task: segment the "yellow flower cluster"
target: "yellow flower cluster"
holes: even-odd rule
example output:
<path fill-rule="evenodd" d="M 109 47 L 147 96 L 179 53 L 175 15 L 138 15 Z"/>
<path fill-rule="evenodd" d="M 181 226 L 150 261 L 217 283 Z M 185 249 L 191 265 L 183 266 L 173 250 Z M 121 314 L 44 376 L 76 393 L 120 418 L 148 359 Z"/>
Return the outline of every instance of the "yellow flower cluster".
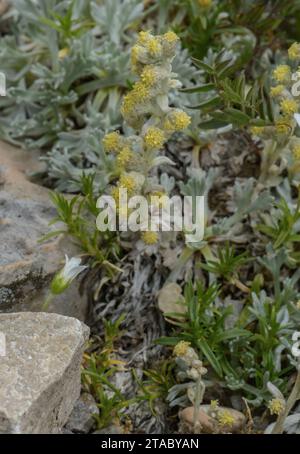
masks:
<path fill-rule="evenodd" d="M 218 416 L 217 416 L 219 424 L 223 427 L 226 426 L 232 427 L 235 421 L 234 417 L 232 415 L 229 411 L 226 410 L 218 412 Z"/>
<path fill-rule="evenodd" d="M 119 185 L 119 187 L 126 189 L 127 189 L 128 193 L 128 194 L 132 194 L 135 190 L 137 186 L 136 181 L 133 176 L 126 174 L 124 174 L 120 176 Z"/>
<path fill-rule="evenodd" d="M 279 415 L 284 410 L 285 406 L 284 402 L 282 399 L 278 398 L 274 398 L 268 403 L 268 407 L 270 411 L 271 415 Z"/>
<path fill-rule="evenodd" d="M 284 83 L 285 82 L 289 82 L 291 77 L 291 68 L 287 65 L 278 65 L 273 72 L 273 76 L 276 81 Z"/>
<path fill-rule="evenodd" d="M 211 410 L 215 411 L 216 410 L 217 410 L 219 406 L 219 402 L 216 398 L 216 400 L 211 400 L 210 404 Z"/>
<path fill-rule="evenodd" d="M 121 109 L 121 112 L 125 119 L 129 119 L 130 115 L 134 113 L 135 109 L 139 104 L 144 103 L 148 99 L 150 95 L 148 87 L 143 84 L 142 81 L 137 81 L 134 85 L 132 90 L 124 97 Z"/>
<path fill-rule="evenodd" d="M 141 237 L 143 241 L 146 245 L 152 245 L 157 243 L 158 241 L 159 235 L 158 237 L 158 232 L 150 231 L 146 231 L 142 233 Z"/>
<path fill-rule="evenodd" d="M 281 109 L 283 113 L 284 114 L 290 116 L 291 116 L 298 111 L 298 104 L 295 100 L 291 99 L 283 99 L 280 104 Z"/>
<path fill-rule="evenodd" d="M 296 160 L 300 160 L 300 144 L 296 145 L 293 148 L 293 155 Z"/>
<path fill-rule="evenodd" d="M 173 132 L 182 130 L 187 128 L 190 124 L 191 120 L 190 116 L 183 111 L 175 109 L 174 110 L 170 112 L 165 120 L 163 125 L 166 130 Z"/>
<path fill-rule="evenodd" d="M 167 42 L 171 44 L 176 43 L 179 39 L 177 35 L 173 31 L 169 31 L 163 35 L 163 37 Z"/>
<path fill-rule="evenodd" d="M 280 96 L 285 88 L 284 85 L 281 84 L 273 87 L 271 87 L 270 93 L 272 97 L 275 97 Z"/>
<path fill-rule="evenodd" d="M 144 137 L 144 141 L 147 149 L 160 149 L 163 145 L 166 139 L 165 136 L 164 132 L 160 129 L 156 127 L 149 127 Z"/>
<path fill-rule="evenodd" d="M 177 357 L 183 356 L 187 353 L 188 349 L 190 346 L 191 345 L 190 342 L 184 341 L 180 341 L 174 348 L 173 352 L 175 356 L 179 356 Z"/>
<path fill-rule="evenodd" d="M 300 59 L 300 43 L 295 42 L 295 43 L 292 44 L 288 50 L 288 55 L 291 61 L 292 60 L 296 60 Z"/>
<path fill-rule="evenodd" d="M 131 149 L 127 146 L 120 151 L 120 152 L 117 157 L 117 161 L 118 165 L 122 167 L 125 167 L 134 160 L 134 155 Z"/>
<path fill-rule="evenodd" d="M 122 141 L 119 132 L 115 132 L 112 132 L 105 135 L 102 142 L 105 150 L 106 151 L 108 152 L 117 151 L 120 149 Z"/>
<path fill-rule="evenodd" d="M 291 123 L 289 119 L 280 119 L 275 122 L 275 126 L 276 132 L 278 132 L 280 134 L 284 134 L 286 135 L 290 133 L 292 129 L 292 127 Z"/>
<path fill-rule="evenodd" d="M 70 51 L 70 49 L 66 47 L 62 49 L 58 52 L 58 58 L 62 60 L 69 55 Z"/>
<path fill-rule="evenodd" d="M 157 71 L 156 71 L 154 66 L 152 65 L 146 65 L 141 74 L 141 80 L 144 85 L 148 87 L 151 87 L 156 83 L 157 79 Z"/>
<path fill-rule="evenodd" d="M 253 135 L 260 136 L 265 132 L 265 128 L 260 126 L 252 126 L 250 129 L 250 130 Z"/>
<path fill-rule="evenodd" d="M 150 55 L 151 56 L 156 58 L 160 56 L 162 51 L 162 47 L 160 42 L 158 38 L 156 37 L 152 37 L 150 38 L 149 38 L 145 45 L 146 48 Z"/>

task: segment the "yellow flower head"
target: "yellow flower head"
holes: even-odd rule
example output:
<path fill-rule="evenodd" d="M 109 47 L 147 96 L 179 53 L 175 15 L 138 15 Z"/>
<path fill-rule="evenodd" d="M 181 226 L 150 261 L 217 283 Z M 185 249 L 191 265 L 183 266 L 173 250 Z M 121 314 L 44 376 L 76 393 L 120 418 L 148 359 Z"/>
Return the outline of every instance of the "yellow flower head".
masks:
<path fill-rule="evenodd" d="M 146 101 L 149 97 L 149 90 L 141 81 L 137 81 L 134 85 L 133 89 L 125 96 L 124 95 L 123 102 L 121 108 L 121 112 L 124 117 L 126 117 L 132 113 L 133 113 L 136 107 Z"/>
<path fill-rule="evenodd" d="M 290 80 L 291 74 L 291 68 L 287 65 L 278 65 L 273 72 L 273 76 L 276 81 L 281 82 L 287 82 Z"/>
<path fill-rule="evenodd" d="M 184 356 L 187 352 L 189 347 L 190 347 L 191 343 L 186 341 L 181 341 L 177 343 L 173 350 L 174 355 L 180 357 L 180 356 Z"/>
<path fill-rule="evenodd" d="M 164 132 L 158 128 L 154 127 L 149 127 L 146 132 L 144 139 L 145 144 L 148 149 L 160 149 L 163 145 L 166 139 L 165 138 Z"/>
<path fill-rule="evenodd" d="M 58 57 L 59 59 L 63 59 L 67 56 L 69 55 L 70 51 L 70 49 L 66 47 L 62 49 L 58 52 Z"/>
<path fill-rule="evenodd" d="M 149 53 L 152 57 L 157 57 L 161 54 L 162 48 L 159 40 L 155 37 L 152 37 L 148 39 L 145 45 L 146 48 Z"/>
<path fill-rule="evenodd" d="M 298 144 L 294 146 L 293 149 L 293 155 L 296 160 L 300 160 L 300 144 Z"/>
<path fill-rule="evenodd" d="M 291 122 L 287 119 L 282 119 L 277 121 L 276 120 L 275 126 L 276 132 L 278 132 L 280 134 L 284 134 L 286 135 L 290 133 L 292 129 L 292 127 Z"/>
<path fill-rule="evenodd" d="M 142 232 L 141 237 L 143 241 L 146 245 L 152 245 L 157 243 L 158 241 L 159 235 L 158 237 L 158 232 L 152 231 L 144 231 L 146 232 Z"/>
<path fill-rule="evenodd" d="M 114 131 L 116 132 L 112 132 L 105 135 L 102 142 L 104 147 L 105 151 L 109 152 L 113 151 L 117 151 L 120 149 L 121 141 L 121 137 L 119 133 L 119 132 Z"/>
<path fill-rule="evenodd" d="M 235 421 L 235 419 L 229 411 L 225 410 L 224 411 L 220 411 L 218 414 L 218 421 L 221 426 L 227 426 L 232 427 Z"/>
<path fill-rule="evenodd" d="M 149 87 L 153 86 L 156 82 L 157 78 L 157 72 L 153 66 L 149 65 L 147 65 L 143 70 L 140 77 L 141 77 L 141 80 L 145 86 Z"/>
<path fill-rule="evenodd" d="M 172 44 L 178 41 L 179 39 L 177 35 L 173 31 L 169 31 L 163 35 L 163 39 L 165 39 L 168 43 Z"/>
<path fill-rule="evenodd" d="M 295 43 L 292 44 L 288 50 L 288 55 L 291 60 L 298 60 L 300 57 L 300 43 L 295 42 Z"/>
<path fill-rule="evenodd" d="M 265 132 L 265 128 L 261 126 L 252 126 L 250 129 L 250 130 L 253 135 L 260 136 Z"/>
<path fill-rule="evenodd" d="M 211 409 L 215 411 L 216 410 L 218 409 L 219 405 L 219 401 L 217 400 L 211 400 L 210 405 Z"/>
<path fill-rule="evenodd" d="M 133 152 L 132 151 L 129 147 L 124 147 L 120 152 L 117 157 L 117 161 L 120 167 L 125 167 L 133 160 L 134 156 Z"/>
<path fill-rule="evenodd" d="M 128 193 L 131 193 L 135 191 L 137 185 L 135 180 L 131 175 L 125 174 L 123 175 L 121 175 L 119 182 L 119 187 L 127 189 Z"/>
<path fill-rule="evenodd" d="M 273 398 L 273 399 L 269 401 L 268 405 L 271 415 L 279 415 L 284 410 L 285 406 L 285 404 L 283 400 L 279 398 Z"/>
<path fill-rule="evenodd" d="M 187 128 L 190 124 L 191 120 L 190 116 L 183 111 L 179 110 L 173 110 L 168 116 L 164 123 L 164 128 L 169 131 L 176 132 L 174 131 L 179 131 Z"/>
<path fill-rule="evenodd" d="M 284 85 L 281 84 L 273 87 L 271 87 L 270 93 L 272 97 L 275 97 L 280 96 L 285 88 Z"/>
<path fill-rule="evenodd" d="M 280 104 L 281 109 L 283 113 L 284 114 L 290 116 L 291 116 L 298 111 L 298 104 L 295 100 L 291 99 L 283 99 Z"/>
<path fill-rule="evenodd" d="M 138 38 L 137 43 L 145 46 L 151 37 L 151 35 L 149 31 L 141 31 L 138 36 Z"/>
<path fill-rule="evenodd" d="M 300 310 L 300 299 L 296 304 L 296 308 Z"/>
<path fill-rule="evenodd" d="M 212 0 L 198 0 L 199 5 L 204 8 L 210 8 L 212 4 Z"/>

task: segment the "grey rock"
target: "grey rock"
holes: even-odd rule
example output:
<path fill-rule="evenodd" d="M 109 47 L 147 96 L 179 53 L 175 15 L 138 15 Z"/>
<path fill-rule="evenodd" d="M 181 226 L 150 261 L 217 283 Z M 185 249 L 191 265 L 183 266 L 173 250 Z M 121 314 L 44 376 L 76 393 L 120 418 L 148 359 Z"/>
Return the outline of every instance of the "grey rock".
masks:
<path fill-rule="evenodd" d="M 61 428 L 65 425 L 80 394 L 80 368 L 84 347 L 89 335 L 89 328 L 76 319 L 55 314 L 37 313 L 22 313 L 0 314 L 0 332 L 6 336 L 6 355 L 0 358 L 0 434 L 12 433 L 19 434 L 60 433 Z"/>
<path fill-rule="evenodd" d="M 52 230 L 56 230 L 59 226 L 49 227 L 49 223 L 56 215 L 56 211 L 50 201 L 48 189 L 28 181 L 28 172 L 34 173 L 40 170 L 40 166 L 37 154 L 27 153 L 4 143 L 0 142 L 0 283 L 0 312 L 40 311 L 47 295 L 49 285 L 55 273 L 63 267 L 65 253 L 70 257 L 77 255 L 81 252 L 71 241 L 62 235 L 40 243 L 41 237 Z M 68 290 L 54 299 L 47 311 L 75 317 L 84 321 L 87 314 L 87 296 L 80 295 L 78 282 L 73 282 Z"/>
<path fill-rule="evenodd" d="M 107 427 L 93 432 L 93 434 L 97 435 L 98 434 L 104 435 L 111 434 L 124 434 L 120 426 L 112 425 L 111 425 Z"/>
<path fill-rule="evenodd" d="M 66 425 L 64 428 L 75 433 L 89 433 L 92 429 L 95 423 L 94 414 L 98 414 L 99 410 L 95 401 L 92 395 L 88 393 L 83 393 L 80 397 L 75 404 L 74 408 Z"/>

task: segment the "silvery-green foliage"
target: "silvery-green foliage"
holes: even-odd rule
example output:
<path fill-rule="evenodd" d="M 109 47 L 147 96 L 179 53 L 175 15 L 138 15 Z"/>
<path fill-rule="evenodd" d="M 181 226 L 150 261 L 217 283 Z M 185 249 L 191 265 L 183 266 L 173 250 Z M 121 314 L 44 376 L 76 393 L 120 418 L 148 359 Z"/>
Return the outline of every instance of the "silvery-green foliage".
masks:
<path fill-rule="evenodd" d="M 135 21 L 140 21 L 143 14 L 143 3 L 139 0 L 110 0 L 98 5 L 96 2 L 91 2 L 91 14 L 94 19 L 101 34 L 107 35 L 111 42 L 118 46 L 122 45 L 126 37 L 129 41 L 131 38 L 125 34 L 126 32 Z"/>
<path fill-rule="evenodd" d="M 59 189 L 72 192 L 79 189 L 79 179 L 83 169 L 88 173 L 95 171 L 105 173 L 107 169 L 101 146 L 101 140 L 104 133 L 120 126 L 119 105 L 120 98 L 131 79 L 129 48 L 136 36 L 133 31 L 144 17 L 144 9 L 143 2 L 139 0 L 119 0 L 86 2 L 82 0 L 49 1 L 21 0 L 14 0 L 11 15 L 13 24 L 11 33 L 2 39 L 0 45 L 0 65 L 7 77 L 7 96 L 0 99 L 0 134 L 2 138 L 15 144 L 24 146 L 28 149 L 38 148 L 47 151 L 45 158 L 48 164 L 50 178 L 54 178 Z M 198 72 L 191 63 L 186 50 L 180 50 L 174 64 L 174 69 L 187 87 L 193 85 Z M 171 102 L 178 107 L 187 103 L 187 96 L 181 92 L 177 97 L 173 97 Z"/>

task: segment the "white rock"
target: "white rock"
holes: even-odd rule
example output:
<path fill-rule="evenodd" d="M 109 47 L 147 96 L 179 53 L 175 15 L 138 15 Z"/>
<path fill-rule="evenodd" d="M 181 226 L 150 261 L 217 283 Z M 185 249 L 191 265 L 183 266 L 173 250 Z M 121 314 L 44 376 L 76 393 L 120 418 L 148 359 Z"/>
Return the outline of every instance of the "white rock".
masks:
<path fill-rule="evenodd" d="M 23 312 L 25 313 L 0 314 L 0 333 L 6 337 L 6 349 L 5 356 L 0 356 L 0 433 L 27 434 L 50 433 L 58 433 L 67 420 L 80 393 L 80 367 L 84 347 L 89 335 L 89 328 L 76 319 L 55 314 Z"/>

